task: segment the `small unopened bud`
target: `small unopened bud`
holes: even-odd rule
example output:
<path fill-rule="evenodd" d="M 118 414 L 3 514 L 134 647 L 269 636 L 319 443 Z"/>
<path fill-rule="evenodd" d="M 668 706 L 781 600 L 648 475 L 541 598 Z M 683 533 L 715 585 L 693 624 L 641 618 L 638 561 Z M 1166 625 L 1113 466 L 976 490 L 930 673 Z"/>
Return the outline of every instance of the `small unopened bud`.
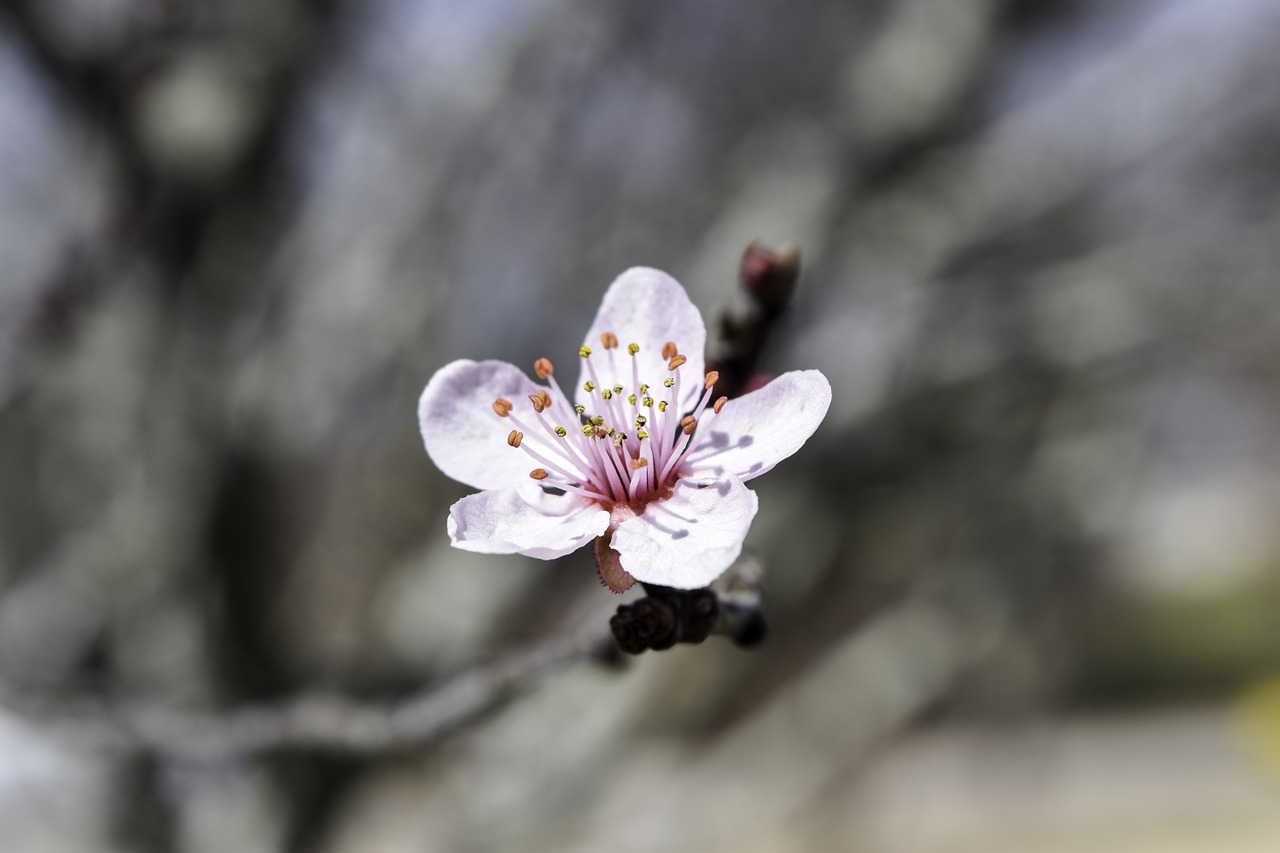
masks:
<path fill-rule="evenodd" d="M 754 241 L 744 251 L 740 264 L 740 280 L 745 291 L 769 314 L 776 314 L 786 307 L 794 292 L 800 266 L 800 253 L 794 246 L 785 246 L 775 251 L 768 250 Z"/>

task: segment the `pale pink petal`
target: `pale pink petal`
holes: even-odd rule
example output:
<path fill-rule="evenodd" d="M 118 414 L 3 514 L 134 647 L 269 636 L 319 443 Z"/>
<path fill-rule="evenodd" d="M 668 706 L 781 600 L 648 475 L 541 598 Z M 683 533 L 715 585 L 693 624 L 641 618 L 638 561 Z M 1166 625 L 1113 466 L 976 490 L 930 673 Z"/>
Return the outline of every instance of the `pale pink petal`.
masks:
<path fill-rule="evenodd" d="M 701 488 L 686 481 L 679 482 L 668 499 L 647 504 L 642 513 L 622 522 L 613 534 L 612 547 L 619 553 L 623 568 L 639 581 L 684 589 L 694 589 L 706 586 L 723 572 L 737 557 L 758 506 L 756 495 L 735 478 L 730 477 Z"/>
<path fill-rule="evenodd" d="M 699 436 L 691 453 L 681 464 L 682 476 L 692 482 L 709 483 L 730 475 L 745 481 L 767 472 L 779 462 L 795 453 L 815 431 L 825 417 L 831 401 L 831 385 L 818 370 L 790 372 L 777 377 L 762 388 L 726 402 L 720 413 L 709 418 L 704 414 L 707 432 Z"/>
<path fill-rule="evenodd" d="M 589 543 L 608 528 L 609 513 L 582 499 L 568 495 L 550 495 L 531 482 L 506 489 L 485 491 L 461 499 L 451 507 L 447 528 L 452 543 L 460 549 L 487 554 L 522 554 L 540 559 L 551 559 L 565 555 Z"/>
<path fill-rule="evenodd" d="M 429 457 L 443 473 L 455 480 L 480 489 L 492 489 L 515 485 L 527 479 L 530 471 L 539 466 L 525 453 L 507 445 L 506 437 L 512 428 L 510 420 L 498 416 L 493 409 L 494 400 L 506 398 L 521 409 L 529 407 L 527 397 L 540 389 L 516 367 L 504 362 L 458 360 L 447 365 L 435 373 L 421 395 L 418 409 L 421 434 Z"/>
<path fill-rule="evenodd" d="M 672 277 L 656 269 L 636 267 L 623 272 L 610 286 L 584 341 L 592 350 L 591 362 L 603 384 L 622 384 L 633 394 L 632 358 L 627 351 L 628 344 L 637 343 L 640 349 L 636 357 L 639 381 L 652 386 L 654 399 L 661 399 L 662 383 L 670 374 L 662 354 L 663 345 L 670 340 L 688 360 L 681 368 L 681 412 L 691 407 L 703 387 L 706 330 L 700 314 L 681 285 Z M 584 363 L 576 394 L 578 403 L 592 408 L 590 396 L 581 386 L 591 377 Z M 610 331 L 619 339 L 619 347 L 612 351 L 612 360 L 601 344 L 601 335 Z"/>

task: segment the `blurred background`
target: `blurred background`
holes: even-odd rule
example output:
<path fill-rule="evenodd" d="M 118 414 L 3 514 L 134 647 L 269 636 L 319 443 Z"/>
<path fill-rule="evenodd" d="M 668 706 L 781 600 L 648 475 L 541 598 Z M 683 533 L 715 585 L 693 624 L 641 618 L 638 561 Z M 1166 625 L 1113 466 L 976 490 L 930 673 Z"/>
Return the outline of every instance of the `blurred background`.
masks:
<path fill-rule="evenodd" d="M 599 586 L 585 551 L 553 563 L 451 550 L 443 520 L 465 489 L 429 464 L 416 431 L 415 399 L 434 370 L 454 358 L 570 359 L 609 281 L 629 265 L 659 266 L 682 280 L 709 320 L 736 304 L 737 259 L 749 240 L 797 243 L 805 258 L 799 293 L 765 356 L 769 371 L 820 367 L 835 388 L 828 420 L 797 456 L 754 484 L 762 504 L 747 544 L 763 561 L 771 637 L 749 653 L 721 639 L 641 656 L 620 670 L 583 662 L 441 741 L 370 755 L 299 749 L 212 758 L 90 748 L 20 712 L 0 710 L 0 833 L 5 851 L 496 851 L 501 850 L 1260 851 L 1280 848 L 1280 6 L 1270 0 L 835 0 L 669 3 L 568 0 L 7 0 L 0 18 L 0 681 L 9 695 L 84 696 L 205 712 L 330 690 L 377 704 L 441 682 L 492 656 L 607 621 L 620 600 Z"/>

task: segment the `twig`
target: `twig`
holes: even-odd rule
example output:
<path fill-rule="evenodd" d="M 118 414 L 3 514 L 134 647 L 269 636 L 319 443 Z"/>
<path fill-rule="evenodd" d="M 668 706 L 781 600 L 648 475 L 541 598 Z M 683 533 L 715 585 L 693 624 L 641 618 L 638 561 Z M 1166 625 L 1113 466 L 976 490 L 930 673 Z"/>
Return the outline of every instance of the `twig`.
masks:
<path fill-rule="evenodd" d="M 371 753 L 428 744 L 507 702 L 541 680 L 580 661 L 608 656 L 613 643 L 605 632 L 598 631 L 554 640 L 468 671 L 437 687 L 427 689 L 402 701 L 379 705 L 334 696 L 314 695 L 279 704 L 254 706 L 220 712 L 191 712 L 142 704 L 120 705 L 99 699 L 37 698 L 0 690 L 0 706 L 47 732 L 57 733 L 82 744 L 110 750 L 154 751 L 189 757 L 208 758 L 298 748 L 353 753 Z"/>

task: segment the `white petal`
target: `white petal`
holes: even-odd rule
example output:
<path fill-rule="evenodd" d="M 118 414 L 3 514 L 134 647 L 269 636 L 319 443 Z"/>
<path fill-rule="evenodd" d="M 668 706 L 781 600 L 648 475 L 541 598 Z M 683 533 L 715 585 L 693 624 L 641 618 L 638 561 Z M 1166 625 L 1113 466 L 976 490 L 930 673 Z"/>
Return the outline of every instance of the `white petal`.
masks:
<path fill-rule="evenodd" d="M 642 513 L 621 523 L 613 535 L 612 546 L 620 555 L 622 565 L 632 576 L 643 582 L 685 589 L 696 589 L 707 585 L 722 573 L 737 557 L 758 506 L 757 496 L 736 478 L 730 477 L 702 488 L 685 481 L 678 482 L 670 498 L 648 504 Z"/>
<path fill-rule="evenodd" d="M 529 408 L 527 396 L 540 388 L 515 366 L 504 362 L 458 360 L 438 370 L 428 383 L 420 398 L 418 410 L 420 428 L 427 453 L 440 470 L 451 478 L 479 489 L 501 488 L 521 483 L 537 465 L 528 455 L 507 445 L 506 437 L 512 428 L 512 422 L 495 414 L 491 404 L 498 398 L 508 399 L 518 407 Z"/>
<path fill-rule="evenodd" d="M 551 559 L 565 555 L 591 542 L 608 528 L 609 513 L 595 505 L 570 495 L 550 495 L 534 484 L 529 483 L 505 489 L 484 491 L 461 499 L 451 507 L 447 527 L 451 542 L 460 549 L 487 554 L 522 554 L 540 559 Z"/>
<path fill-rule="evenodd" d="M 621 384 L 634 394 L 631 360 L 636 359 L 639 370 L 639 382 L 652 385 L 654 399 L 662 399 L 662 381 L 671 375 L 661 354 L 664 343 L 672 340 L 688 361 L 681 367 L 681 412 L 690 408 L 703 388 L 706 330 L 700 314 L 681 285 L 672 277 L 656 269 L 635 267 L 621 274 L 608 289 L 583 343 L 592 349 L 591 362 L 602 382 L 607 385 Z M 590 395 L 581 388 L 590 376 L 584 363 L 576 393 L 577 403 L 592 408 Z M 601 334 L 613 332 L 619 340 L 619 347 L 610 354 L 601 346 Z M 628 354 L 627 345 L 634 342 L 640 346 L 639 353 L 634 357 Z"/>
<path fill-rule="evenodd" d="M 831 400 L 831 385 L 818 370 L 790 372 L 777 377 L 762 388 L 727 402 L 719 413 L 707 422 L 708 433 L 700 437 L 692 452 L 682 464 L 683 477 L 698 483 L 712 482 L 730 474 L 745 481 L 770 471 L 777 463 L 795 453 L 815 431 L 827 413 Z"/>

